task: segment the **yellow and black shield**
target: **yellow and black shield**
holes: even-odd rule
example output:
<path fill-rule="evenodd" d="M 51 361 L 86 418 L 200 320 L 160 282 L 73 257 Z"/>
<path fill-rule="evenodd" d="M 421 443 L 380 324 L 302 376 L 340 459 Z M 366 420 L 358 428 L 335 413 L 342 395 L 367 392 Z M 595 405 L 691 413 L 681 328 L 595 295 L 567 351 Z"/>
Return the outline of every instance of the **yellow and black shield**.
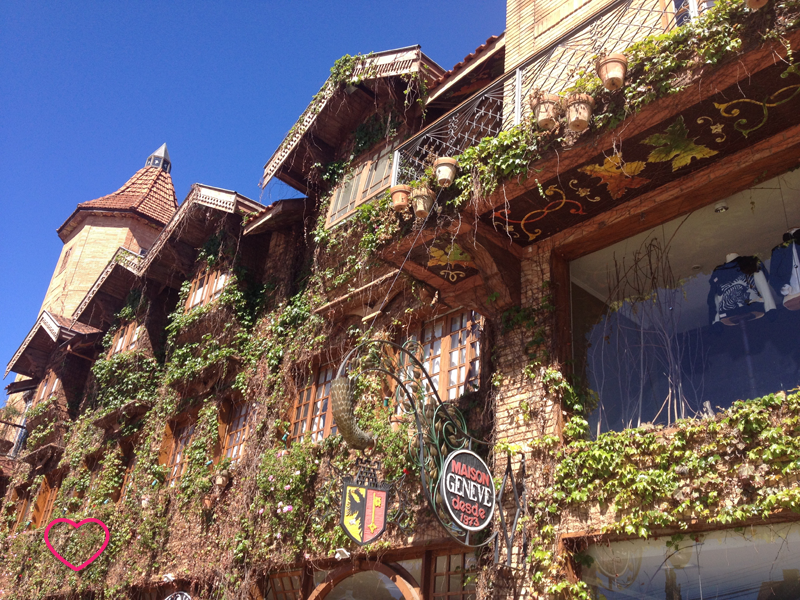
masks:
<path fill-rule="evenodd" d="M 342 495 L 340 524 L 347 535 L 359 546 L 372 542 L 384 533 L 386 522 L 385 516 L 388 497 L 388 490 L 348 482 L 344 482 Z"/>

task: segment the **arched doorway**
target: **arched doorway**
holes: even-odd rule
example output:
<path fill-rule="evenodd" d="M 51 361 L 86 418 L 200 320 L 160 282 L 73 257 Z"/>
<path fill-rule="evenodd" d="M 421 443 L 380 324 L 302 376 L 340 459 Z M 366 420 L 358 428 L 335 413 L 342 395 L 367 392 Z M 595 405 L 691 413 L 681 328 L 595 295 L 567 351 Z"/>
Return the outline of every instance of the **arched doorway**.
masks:
<path fill-rule="evenodd" d="M 325 582 L 316 587 L 307 600 L 423 600 L 417 583 L 405 569 L 392 567 L 381 563 L 371 563 L 360 569 L 352 565 L 344 566 L 330 573 Z"/>

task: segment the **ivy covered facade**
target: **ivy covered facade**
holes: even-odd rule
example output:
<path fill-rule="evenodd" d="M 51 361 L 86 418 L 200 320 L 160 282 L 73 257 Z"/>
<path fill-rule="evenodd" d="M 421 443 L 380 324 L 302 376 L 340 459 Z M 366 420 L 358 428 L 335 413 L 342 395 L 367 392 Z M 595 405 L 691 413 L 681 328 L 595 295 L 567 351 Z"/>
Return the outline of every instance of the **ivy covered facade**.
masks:
<path fill-rule="evenodd" d="M 791 52 L 800 40 L 800 4 L 771 0 L 764 6 L 724 0 L 710 9 L 640 2 L 547 3 L 552 26 L 534 25 L 525 1 L 509 0 L 507 30 L 447 72 L 415 47 L 342 59 L 265 167 L 263 185 L 277 177 L 299 194 L 266 207 L 235 192 L 197 183 L 178 207 L 165 146 L 117 193 L 81 205 L 62 228 L 65 245 L 51 284 L 69 267 L 85 275 L 78 290 L 52 297 L 8 366 L 20 376 L 10 385 L 0 466 L 0 598 L 163 599 L 178 592 L 205 599 L 384 598 L 398 599 L 693 597 L 797 598 L 800 593 L 800 343 L 800 234 L 800 73 Z M 436 508 L 440 470 L 460 438 L 437 418 L 434 389 L 492 471 L 498 502 L 490 527 L 470 538 L 442 526 Z M 379 474 L 388 487 L 384 535 L 360 547 L 345 533 L 341 516 L 343 478 L 354 476 L 363 460 L 380 461 Z M 397 377 L 367 368 L 350 372 L 355 427 L 372 439 L 366 451 L 354 448 L 353 424 L 335 420 L 332 387 L 350 350 L 387 343 L 409 350 L 427 372 L 410 401 L 402 390 L 421 374 L 398 352 L 372 357 Z M 87 567 L 76 572 L 53 558 L 43 533 L 56 518 L 101 520 L 109 530 L 108 547 Z M 73 566 L 87 560 L 106 539 L 101 527 L 49 529 L 51 545 Z M 594 61 L 623 52 L 627 69 L 621 89 L 605 89 Z M 103 219 L 132 219 L 125 242 L 102 238 Z M 588 128 L 572 124 L 578 95 L 592 98 Z M 94 254 L 71 254 L 76 236 L 92 233 Z M 457 158 L 454 180 L 442 181 L 437 158 Z M 540 118 L 550 95 L 551 122 Z M 574 50 L 591 37 L 585 57 Z M 393 192 L 411 196 L 408 208 Z"/>

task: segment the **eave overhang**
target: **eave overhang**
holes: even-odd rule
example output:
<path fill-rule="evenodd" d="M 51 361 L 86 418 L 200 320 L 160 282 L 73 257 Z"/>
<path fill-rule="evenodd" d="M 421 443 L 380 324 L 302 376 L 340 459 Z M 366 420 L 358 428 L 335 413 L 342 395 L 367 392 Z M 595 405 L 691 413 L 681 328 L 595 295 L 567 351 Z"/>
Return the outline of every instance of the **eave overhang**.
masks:
<path fill-rule="evenodd" d="M 299 198 L 295 199 L 290 199 L 278 200 L 264 209 L 245 227 L 244 235 L 252 235 L 270 231 L 278 230 L 295 223 L 300 223 L 310 214 L 309 201 L 307 198 Z"/>
<path fill-rule="evenodd" d="M 486 305 L 486 297 L 493 297 L 489 311 L 501 311 L 519 302 L 520 260 L 542 242 L 553 237 L 560 260 L 570 260 L 609 245 L 748 188 L 800 165 L 800 69 L 786 60 L 786 47 L 800 44 L 800 30 L 786 35 L 788 44 L 769 44 L 749 51 L 713 68 L 706 67 L 682 90 L 650 103 L 613 130 L 584 133 L 574 146 L 546 153 L 531 169 L 529 178 L 519 177 L 502 182 L 494 193 L 463 209 L 460 220 L 441 230 L 433 221 L 421 232 L 414 232 L 383 250 L 382 257 L 409 275 L 438 289 L 442 300 L 456 303 L 473 294 L 477 305 Z M 678 152 L 653 152 L 677 136 Z M 610 211 L 623 205 L 631 210 L 615 210 L 611 219 Z M 680 147 L 692 152 L 681 154 Z"/>
<path fill-rule="evenodd" d="M 208 209 L 224 214 L 238 215 L 242 217 L 259 214 L 264 210 L 264 206 L 234 191 L 195 183 L 186 198 L 154 243 L 144 258 L 139 269 L 139 276 L 148 277 L 172 287 L 178 287 L 183 280 L 173 278 L 170 273 L 176 269 L 186 277 L 193 266 L 198 249 L 215 229 L 215 220 L 207 218 Z"/>
<path fill-rule="evenodd" d="M 96 280 L 72 315 L 73 320 L 102 329 L 105 322 L 120 310 L 140 273 L 143 257 L 125 248 L 120 247 Z"/>
<path fill-rule="evenodd" d="M 47 311 L 43 311 L 21 345 L 8 364 L 5 375 L 12 371 L 38 380 L 43 376 L 52 352 L 63 343 L 81 338 L 100 334 L 101 330 L 79 323 L 75 323 L 66 318 Z"/>
<path fill-rule="evenodd" d="M 305 184 L 282 168 L 287 164 L 291 165 L 299 148 L 305 143 L 314 148 L 328 145 L 318 139 L 314 139 L 313 132 L 317 123 L 323 123 L 332 118 L 336 118 L 348 93 L 344 88 L 329 77 L 320 90 L 265 165 L 262 179 L 260 185 L 264 188 L 274 176 L 304 193 L 308 193 Z M 367 87 L 372 81 L 416 73 L 420 73 L 425 79 L 427 84 L 431 84 L 445 74 L 445 70 L 420 51 L 419 45 L 393 50 L 384 51 L 364 56 L 353 72 L 353 80 L 358 82 L 357 87 L 366 88 L 366 95 L 373 93 Z"/>

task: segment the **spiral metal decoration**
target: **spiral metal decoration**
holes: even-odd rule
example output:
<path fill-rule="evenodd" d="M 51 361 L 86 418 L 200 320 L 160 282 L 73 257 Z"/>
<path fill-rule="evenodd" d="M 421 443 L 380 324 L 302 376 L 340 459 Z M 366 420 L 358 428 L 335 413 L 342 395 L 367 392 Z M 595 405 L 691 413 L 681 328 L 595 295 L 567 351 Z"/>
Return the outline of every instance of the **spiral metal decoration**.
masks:
<path fill-rule="evenodd" d="M 355 419 L 356 381 L 362 375 L 372 372 L 384 374 L 396 382 L 396 401 L 403 412 L 414 416 L 417 431 L 410 442 L 409 451 L 420 469 L 422 487 L 429 505 L 446 532 L 462 545 L 475 548 L 487 545 L 495 539 L 497 531 L 490 535 L 466 531 L 455 523 L 444 506 L 439 488 L 444 462 L 450 452 L 460 449 L 472 449 L 473 444 L 489 445 L 484 441 L 468 435 L 464 415 L 451 402 L 442 402 L 432 379 L 417 356 L 422 348 L 416 341 L 410 341 L 402 345 L 384 340 L 372 340 L 358 345 L 345 356 L 331 385 L 331 408 L 339 432 L 347 443 L 356 449 L 365 450 L 373 446 L 375 439 L 373 435 L 360 429 Z"/>

